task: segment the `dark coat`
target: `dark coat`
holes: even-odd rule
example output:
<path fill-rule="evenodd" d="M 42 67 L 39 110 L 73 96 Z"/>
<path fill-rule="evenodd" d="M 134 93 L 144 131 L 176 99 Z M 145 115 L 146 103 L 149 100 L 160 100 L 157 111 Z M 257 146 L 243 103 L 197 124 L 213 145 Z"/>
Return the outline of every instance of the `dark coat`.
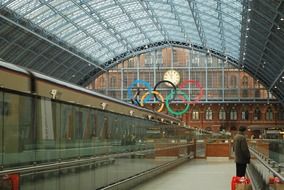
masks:
<path fill-rule="evenodd" d="M 239 164 L 245 164 L 250 163 L 250 154 L 247 143 L 246 138 L 243 133 L 239 132 L 234 138 L 233 151 L 234 149 L 235 155 L 235 162 Z"/>

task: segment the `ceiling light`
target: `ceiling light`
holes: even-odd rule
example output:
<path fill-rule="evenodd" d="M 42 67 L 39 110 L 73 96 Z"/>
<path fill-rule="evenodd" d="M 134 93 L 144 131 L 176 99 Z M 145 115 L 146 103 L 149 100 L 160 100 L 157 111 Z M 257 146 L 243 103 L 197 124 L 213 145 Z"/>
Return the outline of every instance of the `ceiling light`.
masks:
<path fill-rule="evenodd" d="M 249 11 L 251 11 L 250 7 L 248 10 Z"/>
<path fill-rule="evenodd" d="M 246 30 L 249 30 L 249 27 L 247 27 Z"/>
<path fill-rule="evenodd" d="M 284 21 L 284 18 L 279 19 L 282 21 Z"/>
<path fill-rule="evenodd" d="M 280 30 L 280 26 L 278 26 L 277 29 Z"/>

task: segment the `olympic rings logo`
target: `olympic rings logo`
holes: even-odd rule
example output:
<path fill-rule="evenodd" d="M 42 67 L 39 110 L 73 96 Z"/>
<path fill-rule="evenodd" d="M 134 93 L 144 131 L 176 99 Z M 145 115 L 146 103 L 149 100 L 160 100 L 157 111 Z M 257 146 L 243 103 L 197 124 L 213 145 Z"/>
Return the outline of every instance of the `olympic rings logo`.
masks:
<path fill-rule="evenodd" d="M 200 100 L 203 96 L 204 91 L 201 85 L 198 81 L 194 80 L 185 80 L 177 87 L 171 82 L 167 80 L 163 80 L 158 82 L 153 89 L 152 89 L 150 84 L 147 81 L 143 80 L 134 80 L 128 88 L 127 91 L 128 97 L 131 101 L 134 104 L 139 106 L 144 107 L 145 104 L 150 102 L 154 95 L 154 101 L 158 101 L 160 103 L 160 107 L 155 111 L 160 112 L 161 112 L 165 106 L 170 113 L 174 115 L 181 115 L 187 112 L 190 108 L 190 104 L 194 104 L 200 101 Z M 199 94 L 192 100 L 190 100 L 189 96 L 183 91 L 182 91 L 185 87 L 187 85 L 191 85 L 191 84 L 195 85 L 195 87 L 199 89 Z M 182 99 L 184 104 L 186 105 L 184 109 L 180 111 L 174 111 L 170 106 L 170 102 L 175 100 L 177 96 L 181 99 Z M 162 83 L 166 83 L 171 85 L 172 87 L 171 92 L 164 98 L 161 93 L 157 91 L 157 87 Z M 145 89 L 149 90 L 147 92 L 143 94 L 140 100 L 139 99 L 141 91 L 141 89 L 145 90 Z M 133 89 L 137 89 L 134 95 L 132 91 Z M 140 84 L 145 87 L 144 88 L 140 87 Z"/>

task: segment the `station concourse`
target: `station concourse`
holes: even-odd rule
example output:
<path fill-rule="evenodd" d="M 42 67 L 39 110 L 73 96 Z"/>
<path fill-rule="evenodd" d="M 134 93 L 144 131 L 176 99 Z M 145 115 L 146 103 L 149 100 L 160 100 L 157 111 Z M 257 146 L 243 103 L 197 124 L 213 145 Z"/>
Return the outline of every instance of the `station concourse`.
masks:
<path fill-rule="evenodd" d="M 0 190 L 71 190 L 76 189 L 93 190 L 192 189 L 230 190 L 232 177 L 236 175 L 233 149 L 234 139 L 240 128 L 245 128 L 251 159 L 245 176 L 250 179 L 252 190 L 283 190 L 284 184 L 284 0 L 60 0 L 1 0 L 0 5 Z"/>

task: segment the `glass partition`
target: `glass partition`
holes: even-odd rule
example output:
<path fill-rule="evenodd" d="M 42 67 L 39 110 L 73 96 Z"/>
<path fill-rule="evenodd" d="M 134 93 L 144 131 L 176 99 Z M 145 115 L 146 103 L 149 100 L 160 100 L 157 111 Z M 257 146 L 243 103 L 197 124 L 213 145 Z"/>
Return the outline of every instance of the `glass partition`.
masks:
<path fill-rule="evenodd" d="M 4 99 L 3 92 L 0 92 L 0 136 L 2 140 L 3 135 L 4 125 L 3 126 L 4 122 L 4 113 L 5 113 L 4 109 L 7 109 L 6 106 L 4 108 L 5 102 L 4 104 Z M 0 141 L 0 162 L 1 166 L 3 162 L 3 151 L 4 149 L 3 144 L 3 140 Z"/>
<path fill-rule="evenodd" d="M 284 143 L 283 139 L 256 139 L 250 141 L 250 146 L 259 153 L 261 153 L 264 157 L 280 164 L 283 164 L 284 162 Z"/>
<path fill-rule="evenodd" d="M 192 140 L 196 138 L 202 139 L 202 133 L 196 133 L 193 129 L 185 128 L 172 124 L 168 124 L 156 121 L 128 116 L 74 104 L 33 96 L 3 92 L 0 96 L 1 119 L 0 126 L 1 139 L 0 144 L 1 164 L 3 168 L 2 173 L 8 170 L 30 168 L 31 172 L 20 173 L 21 189 L 53 189 L 88 189 L 101 188 L 108 185 L 157 168 L 179 160 L 186 160 L 189 156 L 194 154 L 195 148 Z"/>

